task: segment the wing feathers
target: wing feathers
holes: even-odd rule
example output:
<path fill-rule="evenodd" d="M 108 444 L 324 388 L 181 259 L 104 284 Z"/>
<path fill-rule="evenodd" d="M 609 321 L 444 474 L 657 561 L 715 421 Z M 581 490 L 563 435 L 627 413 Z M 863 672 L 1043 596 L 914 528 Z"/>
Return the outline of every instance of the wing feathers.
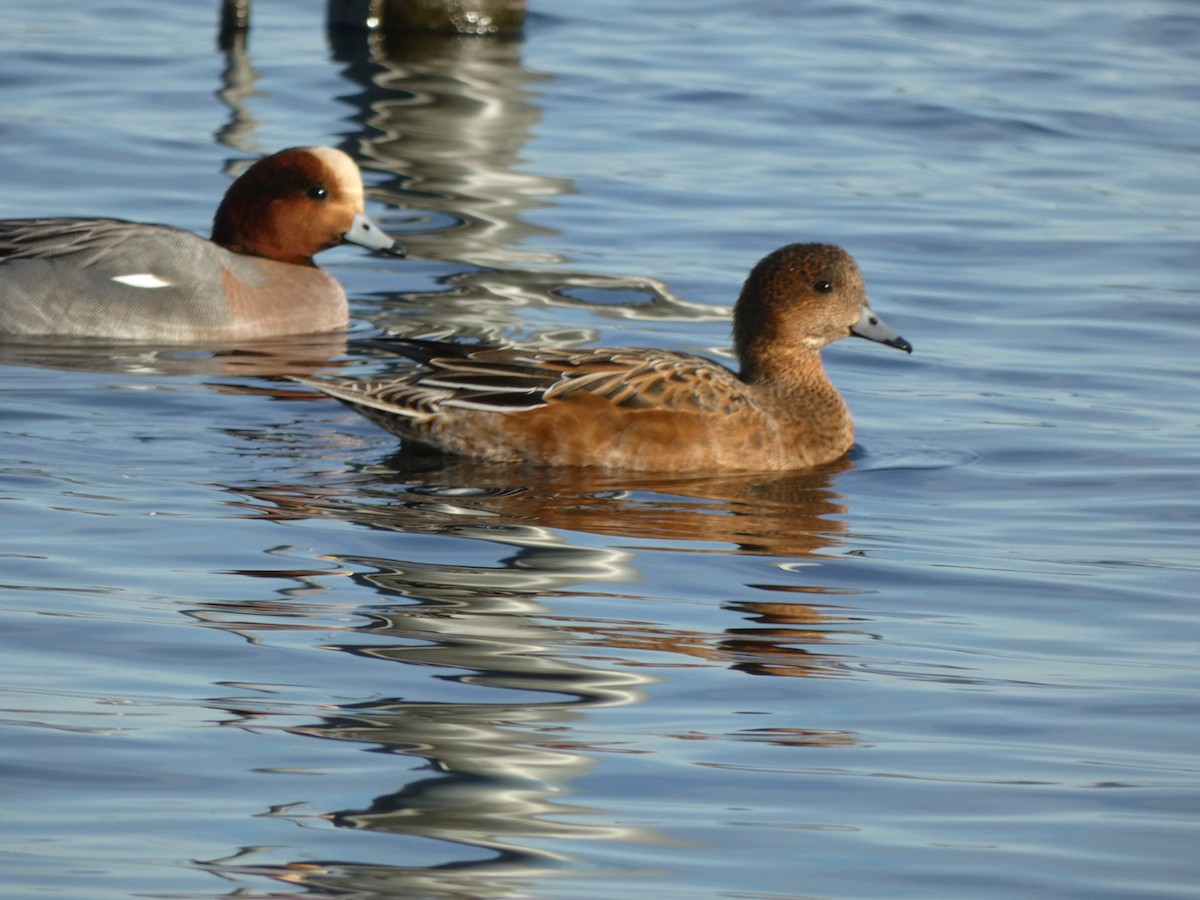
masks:
<path fill-rule="evenodd" d="M 406 378 L 385 382 L 303 381 L 347 403 L 415 419 L 434 417 L 440 407 L 504 414 L 530 410 L 554 403 L 569 403 L 574 395 L 584 394 L 606 399 L 615 406 L 629 410 L 656 409 L 694 414 L 731 414 L 750 404 L 744 384 L 733 372 L 708 359 L 671 351 L 631 349 L 603 350 L 534 350 L 429 341 L 404 340 L 372 343 L 420 362 L 426 369 Z"/>

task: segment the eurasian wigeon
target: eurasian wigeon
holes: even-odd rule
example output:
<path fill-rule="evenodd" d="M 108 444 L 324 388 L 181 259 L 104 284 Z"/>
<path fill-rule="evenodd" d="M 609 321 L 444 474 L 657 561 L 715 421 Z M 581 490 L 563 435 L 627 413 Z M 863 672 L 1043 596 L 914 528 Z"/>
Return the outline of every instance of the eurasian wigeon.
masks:
<path fill-rule="evenodd" d="M 657 349 L 531 350 L 416 340 L 387 341 L 387 347 L 422 364 L 424 369 L 397 381 L 298 380 L 340 400 L 399 437 L 449 453 L 499 461 L 650 471 L 786 470 L 816 466 L 842 457 L 853 445 L 854 431 L 848 407 L 823 371 L 820 348 L 843 337 L 858 336 L 912 353 L 912 346 L 879 319 L 869 306 L 861 272 L 849 254 L 836 246 L 795 243 L 772 252 L 755 266 L 745 283 L 733 315 L 734 348 L 741 365 L 740 374 L 699 356 Z"/>
<path fill-rule="evenodd" d="M 51 218 L 0 221 L 0 336 L 84 336 L 122 340 L 184 343 L 246 339 L 337 330 L 348 324 L 347 297 L 338 282 L 312 262 L 315 253 L 345 242 L 401 256 L 405 251 L 366 217 L 360 170 L 346 153 L 329 147 L 289 148 L 257 161 L 232 183 L 215 215 L 211 241 L 176 227 L 101 218 Z"/>

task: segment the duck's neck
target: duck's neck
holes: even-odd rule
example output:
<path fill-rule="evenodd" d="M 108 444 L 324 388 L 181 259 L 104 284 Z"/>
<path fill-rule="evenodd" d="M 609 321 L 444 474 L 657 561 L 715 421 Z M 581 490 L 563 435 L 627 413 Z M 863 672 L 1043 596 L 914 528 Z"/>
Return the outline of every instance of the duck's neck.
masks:
<path fill-rule="evenodd" d="M 819 351 L 800 346 L 794 346 L 783 349 L 776 346 L 762 352 L 754 352 L 760 348 L 751 347 L 739 354 L 741 363 L 740 377 L 747 383 L 762 387 L 776 386 L 786 392 L 813 393 L 836 392 L 825 371 Z"/>
<path fill-rule="evenodd" d="M 260 257 L 301 266 L 316 267 L 312 255 L 323 247 L 318 243 L 310 246 L 303 227 L 287 229 L 277 221 L 278 209 L 272 204 L 248 204 L 237 189 L 240 183 L 235 183 L 219 207 L 215 216 L 211 237 L 212 241 L 235 253 Z"/>
<path fill-rule="evenodd" d="M 763 394 L 770 397 L 774 415 L 778 419 L 802 426 L 809 435 L 819 434 L 831 444 L 848 449 L 853 441 L 853 425 L 848 407 L 826 374 L 819 351 L 793 347 L 784 352 L 757 355 L 751 353 L 742 368 L 741 377 Z"/>

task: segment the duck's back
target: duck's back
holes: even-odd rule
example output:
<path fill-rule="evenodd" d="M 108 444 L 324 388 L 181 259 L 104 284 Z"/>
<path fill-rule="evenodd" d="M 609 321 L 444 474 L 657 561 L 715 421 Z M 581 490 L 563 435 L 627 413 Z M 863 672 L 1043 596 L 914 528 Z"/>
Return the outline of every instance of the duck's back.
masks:
<path fill-rule="evenodd" d="M 197 341 L 252 336 L 256 330 L 315 331 L 340 327 L 345 320 L 344 295 L 329 276 L 315 268 L 291 265 L 234 253 L 183 229 L 111 219 L 37 219 L 0 221 L 0 336 L 83 336 L 126 340 Z M 315 304 L 304 304 L 305 294 L 332 297 L 329 315 L 319 308 L 317 321 L 302 321 L 289 328 L 277 324 L 301 311 L 312 311 Z"/>
<path fill-rule="evenodd" d="M 376 345 L 419 361 L 425 369 L 400 379 L 379 381 L 319 380 L 305 382 L 339 399 L 398 436 L 444 452 L 496 461 L 650 471 L 783 470 L 819 464 L 843 454 L 853 440 L 848 411 L 829 385 L 833 403 L 805 404 L 807 394 L 778 396 L 773 391 L 746 384 L 734 372 L 712 360 L 674 351 L 634 348 L 588 350 L 534 350 L 393 339 Z"/>

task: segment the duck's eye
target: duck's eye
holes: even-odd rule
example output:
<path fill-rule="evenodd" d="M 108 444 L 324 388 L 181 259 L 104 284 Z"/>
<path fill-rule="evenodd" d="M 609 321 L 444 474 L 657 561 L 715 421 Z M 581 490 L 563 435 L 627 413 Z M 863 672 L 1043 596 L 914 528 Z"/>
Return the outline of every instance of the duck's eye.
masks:
<path fill-rule="evenodd" d="M 328 195 L 328 191 L 323 185 L 317 184 L 308 188 L 305 195 L 310 199 L 316 201 L 324 201 Z"/>
<path fill-rule="evenodd" d="M 830 293 L 833 289 L 833 285 L 828 280 L 819 280 L 813 284 L 813 289 L 819 293 Z"/>

